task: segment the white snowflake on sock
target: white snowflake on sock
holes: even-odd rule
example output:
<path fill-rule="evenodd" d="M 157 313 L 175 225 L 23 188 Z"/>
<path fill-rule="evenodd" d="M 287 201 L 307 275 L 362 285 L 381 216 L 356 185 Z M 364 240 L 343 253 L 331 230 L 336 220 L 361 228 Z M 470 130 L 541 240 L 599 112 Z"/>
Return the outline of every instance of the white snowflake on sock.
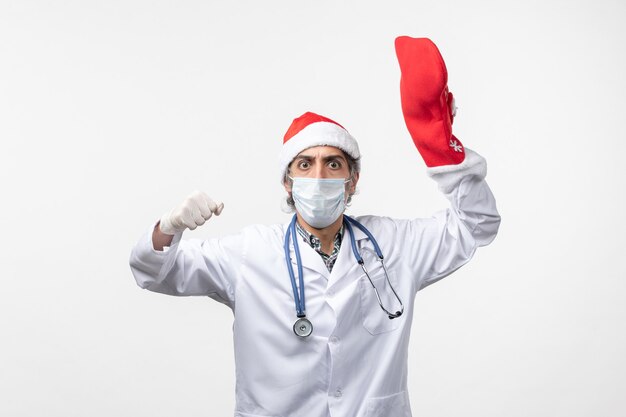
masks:
<path fill-rule="evenodd" d="M 449 146 L 454 149 L 454 151 L 458 152 L 462 152 L 463 150 L 462 145 L 456 140 L 454 140 L 450 139 L 450 141 Z"/>

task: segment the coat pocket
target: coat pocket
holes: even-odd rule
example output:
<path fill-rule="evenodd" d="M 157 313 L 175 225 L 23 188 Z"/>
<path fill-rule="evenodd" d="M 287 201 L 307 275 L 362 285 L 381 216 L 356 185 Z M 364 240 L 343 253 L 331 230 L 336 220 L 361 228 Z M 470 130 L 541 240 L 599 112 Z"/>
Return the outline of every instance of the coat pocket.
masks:
<path fill-rule="evenodd" d="M 359 282 L 359 288 L 361 308 L 361 313 L 363 321 L 363 325 L 368 332 L 375 335 L 392 331 L 398 329 L 402 317 L 391 319 L 381 308 L 375 291 L 367 276 L 362 276 Z M 399 303 L 394 294 L 384 274 L 383 273 L 372 276 L 372 281 L 377 290 L 383 305 L 388 311 L 393 312 L 399 309 Z M 394 274 L 390 271 L 389 278 L 395 289 L 396 282 L 394 279 Z"/>
<path fill-rule="evenodd" d="M 373 397 L 366 400 L 364 417 L 411 417 L 411 413 L 408 393 L 405 391 L 388 396 L 382 397 Z"/>

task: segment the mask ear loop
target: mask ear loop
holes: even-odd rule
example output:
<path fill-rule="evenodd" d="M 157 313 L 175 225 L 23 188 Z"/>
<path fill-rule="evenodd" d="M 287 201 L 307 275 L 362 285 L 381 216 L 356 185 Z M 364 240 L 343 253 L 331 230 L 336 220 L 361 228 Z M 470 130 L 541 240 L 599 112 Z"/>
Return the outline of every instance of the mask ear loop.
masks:
<path fill-rule="evenodd" d="M 373 236 L 365 227 L 355 220 L 344 214 L 344 223 L 350 234 L 352 250 L 357 261 L 363 270 L 367 277 L 375 292 L 379 305 L 384 312 L 388 315 L 389 319 L 399 318 L 404 313 L 404 306 L 402 302 L 390 281 L 381 250 Z M 364 265 L 364 262 L 357 248 L 351 223 L 353 224 L 366 234 L 372 243 L 383 269 L 385 276 L 385 278 L 395 297 L 398 301 L 401 307 L 399 311 L 392 313 L 384 307 L 378 291 Z"/>

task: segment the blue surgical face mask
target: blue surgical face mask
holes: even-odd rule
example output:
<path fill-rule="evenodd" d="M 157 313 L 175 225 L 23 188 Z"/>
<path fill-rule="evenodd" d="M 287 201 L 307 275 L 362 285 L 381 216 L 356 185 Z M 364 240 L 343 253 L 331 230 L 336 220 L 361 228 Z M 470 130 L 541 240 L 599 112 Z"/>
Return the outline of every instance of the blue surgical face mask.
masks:
<path fill-rule="evenodd" d="M 296 210 L 309 225 L 315 228 L 323 228 L 328 226 L 338 219 L 345 209 L 345 185 L 351 179 L 338 178 L 340 179 L 289 177 L 293 180 L 292 189 L 292 197 L 295 203 Z"/>

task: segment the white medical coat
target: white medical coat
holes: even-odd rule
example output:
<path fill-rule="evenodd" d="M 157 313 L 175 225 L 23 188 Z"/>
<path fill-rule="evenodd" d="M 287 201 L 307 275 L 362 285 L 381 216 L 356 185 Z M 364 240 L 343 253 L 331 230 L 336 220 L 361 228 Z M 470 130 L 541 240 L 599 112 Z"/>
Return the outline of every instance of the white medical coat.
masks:
<path fill-rule="evenodd" d="M 460 169 L 433 173 L 451 204 L 451 208 L 424 219 L 402 220 L 372 216 L 356 217 L 374 236 L 382 250 L 392 283 L 404 305 L 404 315 L 392 320 L 380 309 L 374 291 L 354 257 L 347 232 L 332 271 L 328 271 L 320 256 L 307 244 L 300 244 L 305 288 L 307 316 L 315 326 L 312 335 L 303 339 L 292 333 L 296 316 L 292 288 L 286 265 L 283 244 L 288 224 L 247 227 L 237 235 L 203 241 L 183 240 L 178 234 L 167 252 L 153 250 L 150 229 L 137 244 L 131 255 L 131 267 L 138 285 L 149 290 L 172 295 L 202 295 L 211 297 L 230 307 L 234 313 L 234 340 L 236 371 L 236 417 L 411 417 L 407 385 L 408 346 L 416 292 L 456 270 L 471 258 L 477 247 L 489 243 L 498 231 L 499 219 L 493 196 L 484 180 L 484 160 L 476 154 L 468 154 L 470 163 Z M 387 285 L 369 239 L 358 229 L 354 228 L 356 243 L 388 310 L 395 311 L 400 308 Z M 292 244 L 292 266 L 297 272 Z"/>

